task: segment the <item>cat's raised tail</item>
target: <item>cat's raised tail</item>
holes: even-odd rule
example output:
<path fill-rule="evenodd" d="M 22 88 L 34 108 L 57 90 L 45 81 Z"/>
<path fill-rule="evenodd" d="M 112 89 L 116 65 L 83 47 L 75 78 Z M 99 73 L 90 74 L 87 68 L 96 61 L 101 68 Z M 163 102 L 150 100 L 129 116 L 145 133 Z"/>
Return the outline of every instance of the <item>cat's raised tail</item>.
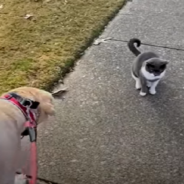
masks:
<path fill-rule="evenodd" d="M 135 53 L 135 56 L 137 56 L 142 53 L 135 47 L 135 43 L 136 43 L 136 46 L 139 47 L 140 47 L 141 43 L 141 41 L 140 40 L 136 38 L 133 38 L 129 40 L 128 45 L 128 46 L 131 52 L 132 51 L 134 55 Z"/>

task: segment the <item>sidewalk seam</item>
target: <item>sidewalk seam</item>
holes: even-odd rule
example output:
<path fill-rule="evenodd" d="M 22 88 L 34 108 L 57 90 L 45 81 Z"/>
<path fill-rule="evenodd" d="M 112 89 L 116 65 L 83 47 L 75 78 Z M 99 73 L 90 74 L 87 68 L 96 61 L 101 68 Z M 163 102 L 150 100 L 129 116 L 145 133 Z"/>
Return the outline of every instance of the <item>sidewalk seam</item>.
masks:
<path fill-rule="evenodd" d="M 142 45 L 145 45 L 159 48 L 163 48 L 172 50 L 181 51 L 182 51 L 183 53 L 184 49 L 177 48 L 168 46 L 165 46 L 152 44 L 141 42 Z M 109 39 L 109 41 L 115 41 L 119 42 L 128 43 L 128 41 L 126 40 L 121 40 L 113 38 Z"/>

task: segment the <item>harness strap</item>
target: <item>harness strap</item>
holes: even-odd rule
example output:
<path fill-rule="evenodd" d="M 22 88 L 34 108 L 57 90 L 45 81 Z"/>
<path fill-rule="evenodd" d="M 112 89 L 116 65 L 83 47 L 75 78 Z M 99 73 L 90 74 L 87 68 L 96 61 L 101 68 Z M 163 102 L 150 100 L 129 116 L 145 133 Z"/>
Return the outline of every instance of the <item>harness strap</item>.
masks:
<path fill-rule="evenodd" d="M 37 126 L 36 121 L 36 117 L 35 113 L 32 112 L 31 109 L 36 109 L 38 107 L 39 103 L 40 102 L 29 100 L 31 99 L 24 98 L 15 93 L 7 93 L 9 94 L 5 94 L 2 99 L 3 99 L 7 100 L 15 105 L 16 105 L 17 109 L 18 107 L 24 115 L 27 121 L 28 121 L 33 125 L 31 126 L 35 127 Z M 29 132 L 27 128 L 22 132 L 21 136 L 25 136 L 29 135 Z"/>
<path fill-rule="evenodd" d="M 38 108 L 39 102 L 35 101 L 25 98 L 24 98 L 17 94 L 13 92 L 6 94 L 4 97 L 7 99 L 15 98 L 20 104 L 26 107 L 30 107 L 32 109 L 37 109 Z"/>

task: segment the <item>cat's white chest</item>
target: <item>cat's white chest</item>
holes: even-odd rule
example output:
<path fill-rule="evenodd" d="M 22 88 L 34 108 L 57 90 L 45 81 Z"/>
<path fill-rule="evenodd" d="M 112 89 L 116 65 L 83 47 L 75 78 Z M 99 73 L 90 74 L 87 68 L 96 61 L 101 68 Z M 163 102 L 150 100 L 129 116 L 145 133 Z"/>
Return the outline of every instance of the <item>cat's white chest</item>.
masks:
<path fill-rule="evenodd" d="M 144 77 L 148 80 L 152 80 L 161 79 L 163 76 L 164 78 L 165 72 L 164 70 L 159 76 L 155 76 L 154 74 L 148 72 L 145 68 L 146 67 L 142 67 L 141 70 L 142 73 Z"/>

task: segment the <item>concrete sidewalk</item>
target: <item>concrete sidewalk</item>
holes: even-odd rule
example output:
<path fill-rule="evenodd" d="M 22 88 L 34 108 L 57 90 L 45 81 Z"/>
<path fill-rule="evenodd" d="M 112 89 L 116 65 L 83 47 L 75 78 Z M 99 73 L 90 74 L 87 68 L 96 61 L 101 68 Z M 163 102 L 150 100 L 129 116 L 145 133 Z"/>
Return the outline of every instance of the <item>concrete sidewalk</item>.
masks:
<path fill-rule="evenodd" d="M 111 37 L 113 39 L 97 46 L 93 46 L 87 50 L 85 56 L 80 60 L 72 73 L 65 79 L 65 86 L 70 89 L 64 101 L 56 100 L 57 114 L 55 121 L 51 119 L 49 123 L 40 127 L 39 132 L 39 176 L 62 184 L 184 184 L 184 59 L 184 1 L 180 0 L 134 0 L 126 5 L 109 25 L 101 36 L 101 38 Z M 158 52 L 162 57 L 169 60 L 168 71 L 166 78 L 160 85 L 156 96 L 140 97 L 138 93 L 134 88 L 134 81 L 131 77 L 130 72 L 131 63 L 134 58 L 133 54 L 127 49 L 127 41 L 133 37 L 139 37 L 145 45 L 141 46 L 142 50 L 150 50 Z"/>

